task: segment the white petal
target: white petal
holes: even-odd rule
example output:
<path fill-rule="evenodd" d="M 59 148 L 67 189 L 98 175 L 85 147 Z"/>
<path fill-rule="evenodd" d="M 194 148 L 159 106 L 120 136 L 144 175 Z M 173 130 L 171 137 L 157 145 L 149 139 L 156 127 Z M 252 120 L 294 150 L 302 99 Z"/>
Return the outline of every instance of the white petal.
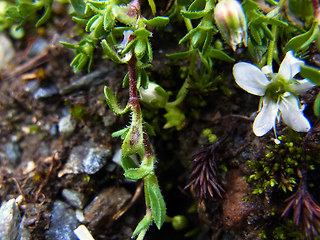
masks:
<path fill-rule="evenodd" d="M 294 84 L 292 84 L 290 85 L 291 89 L 296 93 L 298 94 L 302 94 L 304 93 L 315 86 L 317 86 L 308 80 L 306 79 L 303 80 L 296 81 L 298 82 Z"/>
<path fill-rule="evenodd" d="M 253 126 L 253 132 L 254 132 L 256 136 L 262 136 L 264 135 L 275 126 L 276 117 L 279 109 L 278 104 L 271 100 L 267 98 L 263 98 L 263 105 L 262 109 L 255 119 Z"/>
<path fill-rule="evenodd" d="M 255 95 L 262 96 L 265 94 L 266 86 L 270 83 L 266 76 L 265 76 L 259 68 L 254 65 L 253 65 L 249 63 L 241 62 L 236 64 L 235 64 L 233 68 L 233 73 L 235 80 L 240 87 L 246 91 L 250 93 Z"/>
<path fill-rule="evenodd" d="M 286 55 L 280 66 L 278 74 L 284 78 L 284 79 L 288 80 L 292 78 L 299 72 L 300 72 L 300 66 L 304 64 L 304 62 L 294 57 L 293 52 L 294 51 L 288 51 Z"/>
<path fill-rule="evenodd" d="M 286 124 L 294 130 L 298 132 L 308 132 L 311 127 L 311 126 L 308 120 L 304 115 L 303 112 L 303 108 L 300 108 L 298 100 L 295 96 L 292 95 L 286 98 L 282 98 L 279 105 L 282 117 L 282 118 Z"/>

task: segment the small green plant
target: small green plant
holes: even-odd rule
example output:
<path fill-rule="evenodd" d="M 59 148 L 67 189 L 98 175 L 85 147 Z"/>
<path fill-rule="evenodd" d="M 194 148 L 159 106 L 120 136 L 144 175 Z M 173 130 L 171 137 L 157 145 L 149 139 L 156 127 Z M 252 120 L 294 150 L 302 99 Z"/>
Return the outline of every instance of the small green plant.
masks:
<path fill-rule="evenodd" d="M 72 19 L 83 28 L 78 43 L 62 42 L 63 45 L 75 50 L 75 56 L 71 64 L 75 72 L 90 70 L 94 67 L 95 52 L 102 48 L 103 56 L 116 64 L 127 65 L 127 73 L 123 75 L 122 88 L 129 88 L 129 98 L 125 106 L 119 106 L 116 97 L 109 87 L 103 88 L 109 108 L 118 115 L 130 113 L 130 121 L 126 127 L 114 133 L 112 137 L 119 137 L 123 140 L 121 161 L 125 177 L 132 180 L 143 180 L 144 186 L 146 213 L 134 231 L 132 237 L 143 239 L 148 229 L 153 223 L 160 229 L 166 218 L 166 205 L 160 189 L 155 169 L 156 155 L 149 137 L 155 134 L 154 129 L 145 121 L 144 112 L 162 109 L 164 129 L 171 128 L 181 130 L 186 124 L 188 115 L 182 106 L 192 89 L 202 94 L 219 89 L 230 95 L 230 88 L 226 86 L 226 80 L 237 57 L 244 58 L 240 51 L 235 54 L 238 48 L 244 48 L 252 63 L 242 62 L 236 63 L 233 68 L 233 75 L 237 84 L 247 92 L 261 97 L 259 112 L 253 125 L 253 132 L 260 137 L 265 135 L 273 128 L 275 133 L 275 145 L 267 147 L 269 152 L 264 159 L 247 162 L 254 173 L 246 179 L 255 183 L 254 194 L 261 194 L 276 187 L 285 191 L 291 191 L 297 185 L 297 171 L 301 162 L 309 157 L 303 154 L 300 135 L 288 133 L 277 137 L 276 124 L 281 118 L 286 125 L 298 132 L 308 132 L 312 126 L 309 120 L 303 113 L 304 108 L 300 95 L 315 86 L 320 85 L 320 71 L 301 60 L 309 57 L 311 44 L 320 50 L 320 9 L 318 1 L 304 1 L 290 0 L 287 7 L 286 0 L 266 0 L 271 9 L 263 12 L 257 1 L 245 0 L 240 4 L 237 0 L 174 0 L 164 17 L 157 15 L 157 2 L 150 0 L 144 6 L 140 0 L 70 0 Z M 151 43 L 154 33 L 166 27 L 172 21 L 184 22 L 186 34 L 176 43 L 184 46 L 184 51 L 165 55 L 173 61 L 185 61 L 188 65 L 181 70 L 182 84 L 176 90 L 176 96 L 168 92 L 158 83 L 149 78 L 154 54 Z M 224 190 L 218 178 L 214 151 L 219 143 L 216 136 L 206 128 L 203 132 L 212 145 L 196 153 L 194 158 L 196 169 L 192 172 L 193 177 L 188 186 L 202 199 L 217 193 L 221 198 Z M 0 30 L 7 28 L 16 22 L 20 27 L 27 22 L 35 22 L 36 28 L 50 20 L 53 0 L 21 0 L 14 3 L 6 1 L 6 21 L 0 14 Z M 81 120 L 85 113 L 79 105 L 71 109 L 72 116 Z M 314 114 L 320 117 L 320 94 L 317 94 L 314 106 Z M 222 64 L 229 66 L 228 71 L 222 72 L 218 66 Z M 131 158 L 134 154 L 139 160 L 138 164 Z M 303 22 L 292 21 L 292 16 Z M 278 67 L 279 71 L 273 71 L 273 67 Z M 221 165 L 224 170 L 226 165 Z"/>
<path fill-rule="evenodd" d="M 255 186 L 252 194 L 262 194 L 269 190 L 273 188 L 277 188 L 282 190 L 283 192 L 292 191 L 296 185 L 298 181 L 297 170 L 302 161 L 302 150 L 301 141 L 302 139 L 299 134 L 291 131 L 291 134 L 279 136 L 279 140 L 283 143 L 279 144 L 273 143 L 275 144 L 271 146 L 267 146 L 269 153 L 266 154 L 265 158 L 257 161 L 249 161 L 247 162 L 250 168 L 253 172 L 247 179 L 249 183 L 255 181 Z"/>

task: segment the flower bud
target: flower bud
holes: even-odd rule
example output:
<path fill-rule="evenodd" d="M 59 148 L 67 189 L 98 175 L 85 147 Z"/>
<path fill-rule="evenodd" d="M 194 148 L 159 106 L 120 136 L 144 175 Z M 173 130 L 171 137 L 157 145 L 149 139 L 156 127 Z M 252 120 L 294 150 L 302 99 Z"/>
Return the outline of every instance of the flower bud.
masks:
<path fill-rule="evenodd" d="M 240 3 L 235 0 L 221 0 L 216 6 L 214 11 L 215 19 L 217 25 L 220 31 L 222 36 L 228 43 L 232 48 L 235 52 L 237 45 L 242 43 L 247 47 L 247 25 L 246 18 L 244 12 Z"/>
<path fill-rule="evenodd" d="M 140 98 L 141 102 L 145 104 L 150 107 L 155 108 L 163 108 L 166 104 L 168 100 L 168 94 L 162 87 L 155 83 L 151 82 L 150 82 L 147 89 L 142 88 L 141 87 L 139 91 L 140 93 Z"/>
<path fill-rule="evenodd" d="M 172 225 L 174 229 L 178 231 L 179 230 L 185 229 L 188 225 L 188 221 L 186 217 L 182 215 L 177 215 L 172 218 Z"/>

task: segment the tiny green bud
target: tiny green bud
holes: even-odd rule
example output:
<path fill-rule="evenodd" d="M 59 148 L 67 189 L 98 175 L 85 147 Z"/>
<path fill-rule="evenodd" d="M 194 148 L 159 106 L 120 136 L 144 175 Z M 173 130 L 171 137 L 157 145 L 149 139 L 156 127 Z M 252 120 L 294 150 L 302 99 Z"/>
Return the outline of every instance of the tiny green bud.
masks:
<path fill-rule="evenodd" d="M 182 215 L 177 215 L 172 218 L 172 225 L 174 229 L 178 231 L 179 230 L 185 229 L 188 225 L 188 221 L 186 217 Z"/>
<path fill-rule="evenodd" d="M 163 108 L 166 104 L 168 100 L 168 94 L 162 87 L 155 83 L 151 82 L 150 82 L 147 89 L 142 88 L 141 87 L 139 91 L 140 93 L 140 98 L 141 102 L 145 104 L 150 107 L 155 108 Z"/>
<path fill-rule="evenodd" d="M 245 15 L 241 5 L 238 1 L 234 0 L 221 0 L 216 6 L 214 11 L 215 19 L 217 25 L 220 31 L 222 36 L 228 43 L 232 48 L 235 52 L 237 45 L 242 43 L 247 47 L 247 23 Z"/>

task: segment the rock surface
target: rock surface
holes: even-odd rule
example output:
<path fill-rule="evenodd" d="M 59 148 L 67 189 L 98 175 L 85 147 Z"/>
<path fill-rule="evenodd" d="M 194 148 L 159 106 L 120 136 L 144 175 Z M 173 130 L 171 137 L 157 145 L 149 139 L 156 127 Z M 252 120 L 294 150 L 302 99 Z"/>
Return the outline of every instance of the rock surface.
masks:
<path fill-rule="evenodd" d="M 15 199 L 10 199 L 10 200 L 6 202 L 1 206 L 0 211 L 0 239 L 3 240 L 14 240 L 17 238 L 19 230 L 19 225 L 21 221 L 21 218 L 19 209 L 16 203 Z"/>
<path fill-rule="evenodd" d="M 238 228 L 242 226 L 245 222 L 246 218 L 253 208 L 249 203 L 242 199 L 249 194 L 248 184 L 243 178 L 243 176 L 240 170 L 229 170 L 227 177 L 226 191 L 224 196 L 224 200 L 222 204 L 223 216 L 224 223 L 226 227 L 233 228 Z"/>
<path fill-rule="evenodd" d="M 46 240 L 78 240 L 76 236 L 73 231 L 77 228 L 79 224 L 75 215 L 75 211 L 71 209 L 69 205 L 65 203 L 60 201 L 56 201 L 54 204 L 50 221 L 50 227 L 48 231 L 46 232 L 45 237 Z"/>
<path fill-rule="evenodd" d="M 112 218 L 125 204 L 131 197 L 131 194 L 124 188 L 111 187 L 104 190 L 96 197 L 93 200 L 84 210 L 85 221 L 87 224 L 89 229 L 96 229 L 100 227 L 106 227 L 111 225 L 114 220 Z"/>
<path fill-rule="evenodd" d="M 106 163 L 109 156 L 111 156 L 111 150 L 107 148 L 104 148 L 88 142 L 84 142 L 83 145 L 77 146 L 73 148 L 71 152 L 67 162 L 64 167 L 59 173 L 58 176 L 60 177 L 66 174 L 75 174 L 82 173 L 93 174 L 99 171 Z"/>

